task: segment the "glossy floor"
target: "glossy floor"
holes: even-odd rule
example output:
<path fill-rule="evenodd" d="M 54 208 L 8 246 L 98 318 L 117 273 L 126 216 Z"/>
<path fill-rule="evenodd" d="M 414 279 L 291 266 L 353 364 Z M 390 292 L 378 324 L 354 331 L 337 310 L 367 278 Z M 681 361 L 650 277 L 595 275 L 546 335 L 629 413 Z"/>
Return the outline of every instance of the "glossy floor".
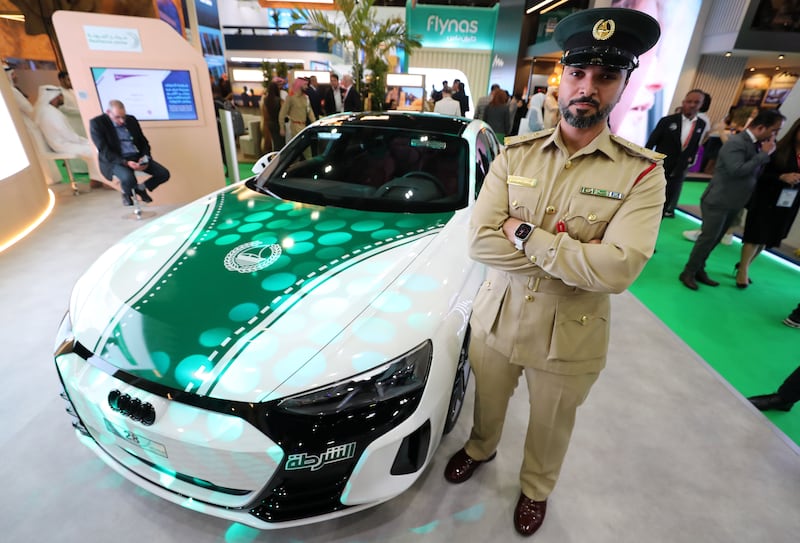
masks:
<path fill-rule="evenodd" d="M 514 396 L 497 458 L 460 487 L 448 484 L 441 475 L 448 457 L 462 445 L 470 430 L 471 395 L 456 429 L 443 442 L 425 473 L 407 493 L 375 508 L 331 522 L 298 528 L 262 532 L 187 510 L 141 491 L 108 468 L 77 441 L 65 416 L 51 354 L 56 328 L 66 307 L 72 283 L 104 249 L 141 224 L 121 207 L 118 192 L 100 189 L 73 198 L 66 186 L 56 186 L 57 204 L 52 217 L 24 241 L 0 254 L 0 340 L 3 346 L 3 377 L 0 381 L 0 446 L 3 450 L 0 474 L 5 486 L 0 496 L 0 531 L 3 541 L 18 543 L 57 542 L 132 542 L 317 543 L 348 542 L 499 542 L 524 540 L 513 531 L 512 510 L 518 495 L 518 473 L 527 412 L 527 391 L 522 385 Z M 796 542 L 800 527 L 800 453 L 769 423 L 629 293 L 613 297 L 613 325 L 609 362 L 581 412 L 560 481 L 550 500 L 544 527 L 530 540 L 542 543 L 662 543 Z M 159 216 L 169 210 L 152 208 Z"/>

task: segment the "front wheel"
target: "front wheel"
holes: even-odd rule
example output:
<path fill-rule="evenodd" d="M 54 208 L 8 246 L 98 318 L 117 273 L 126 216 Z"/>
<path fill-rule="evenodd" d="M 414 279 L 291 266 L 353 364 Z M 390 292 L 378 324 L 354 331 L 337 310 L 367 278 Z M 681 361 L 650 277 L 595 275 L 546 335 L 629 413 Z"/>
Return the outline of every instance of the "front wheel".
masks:
<path fill-rule="evenodd" d="M 468 325 L 460 352 L 448 409 L 447 417 L 444 426 L 443 435 L 447 435 L 454 428 L 460 414 L 463 404 L 471 370 L 468 356 L 470 336 L 470 329 Z"/>

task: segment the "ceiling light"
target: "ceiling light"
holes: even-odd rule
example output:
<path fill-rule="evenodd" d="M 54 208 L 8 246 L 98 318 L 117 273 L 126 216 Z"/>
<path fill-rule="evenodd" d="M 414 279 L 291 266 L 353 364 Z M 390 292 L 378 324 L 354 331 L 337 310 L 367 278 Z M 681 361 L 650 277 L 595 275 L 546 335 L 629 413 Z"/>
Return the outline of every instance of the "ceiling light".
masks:
<path fill-rule="evenodd" d="M 540 13 L 542 15 L 552 10 L 568 1 L 569 0 L 560 0 L 560 1 L 542 10 Z"/>
<path fill-rule="evenodd" d="M 547 5 L 554 1 L 555 0 L 544 0 L 526 10 L 526 14 L 530 14 Z"/>
<path fill-rule="evenodd" d="M 782 68 L 779 66 L 775 66 L 775 70 L 778 71 Z"/>
<path fill-rule="evenodd" d="M 754 67 L 752 67 L 748 70 L 752 72 L 755 71 L 756 68 Z"/>
<path fill-rule="evenodd" d="M 728 51 L 729 52 L 725 52 L 724 55 L 726 57 L 730 57 L 732 56 L 732 52 Z"/>
<path fill-rule="evenodd" d="M 778 54 L 778 59 L 781 60 L 782 60 L 786 57 L 782 54 L 780 54 L 779 56 Z"/>

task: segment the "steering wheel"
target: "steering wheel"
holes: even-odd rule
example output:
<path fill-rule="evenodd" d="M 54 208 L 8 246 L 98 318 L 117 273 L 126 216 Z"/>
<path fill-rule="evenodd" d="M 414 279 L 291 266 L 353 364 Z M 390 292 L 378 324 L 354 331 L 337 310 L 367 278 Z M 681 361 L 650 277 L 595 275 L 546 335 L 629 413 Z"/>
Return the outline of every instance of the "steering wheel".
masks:
<path fill-rule="evenodd" d="M 435 186 L 441 197 L 446 196 L 447 192 L 445 188 L 437 176 L 425 171 L 418 170 L 408 172 L 399 177 L 401 179 L 405 179 L 412 178 L 424 180 L 429 182 Z"/>

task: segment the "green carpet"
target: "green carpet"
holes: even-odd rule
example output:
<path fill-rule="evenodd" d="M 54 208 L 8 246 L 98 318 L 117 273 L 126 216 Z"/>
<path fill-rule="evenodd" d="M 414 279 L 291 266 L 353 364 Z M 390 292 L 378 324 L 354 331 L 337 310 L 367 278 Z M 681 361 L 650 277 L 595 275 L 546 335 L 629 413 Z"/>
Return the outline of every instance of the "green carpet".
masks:
<path fill-rule="evenodd" d="M 735 263 L 739 260 L 741 244 L 737 239 L 731 246 L 720 245 L 712 252 L 706 267 L 708 275 L 722 284 L 717 287 L 700 286 L 699 291 L 690 291 L 679 282 L 678 276 L 687 260 L 693 244 L 681 236 L 684 230 L 699 228 L 697 219 L 679 212 L 675 219 L 663 219 L 657 245 L 657 251 L 630 291 L 735 389 L 744 396 L 774 392 L 783 381 L 800 363 L 796 348 L 800 335 L 800 330 L 787 327 L 781 322 L 800 302 L 800 291 L 797 287 L 800 269 L 783 260 L 763 252 L 751 265 L 750 274 L 753 284 L 747 289 L 736 289 L 733 272 Z M 763 413 L 796 444 L 800 445 L 800 408 L 788 413 L 772 411 Z M 682 192 L 680 205 L 698 205 L 706 182 L 686 182 Z"/>

